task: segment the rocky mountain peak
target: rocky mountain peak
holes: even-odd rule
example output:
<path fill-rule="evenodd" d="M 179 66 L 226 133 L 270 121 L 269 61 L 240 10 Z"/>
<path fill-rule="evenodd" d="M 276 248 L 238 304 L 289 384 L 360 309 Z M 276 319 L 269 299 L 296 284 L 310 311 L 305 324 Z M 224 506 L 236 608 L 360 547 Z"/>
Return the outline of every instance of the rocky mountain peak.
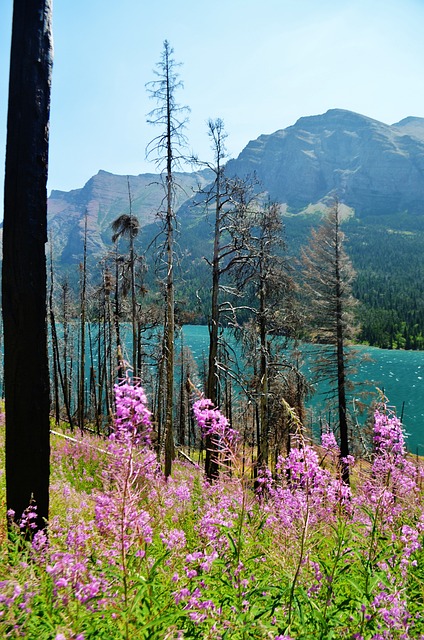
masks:
<path fill-rule="evenodd" d="M 388 125 L 363 115 L 342 109 L 331 109 L 324 114 L 302 117 L 293 125 L 270 134 L 260 136 L 248 144 L 238 157 L 227 164 L 227 172 L 242 177 L 255 173 L 262 184 L 261 189 L 269 194 L 270 198 L 285 205 L 290 213 L 319 208 L 320 204 L 335 196 L 360 217 L 407 212 L 413 215 L 424 214 L 424 118 L 408 117 L 393 125 Z M 161 177 L 154 174 L 143 174 L 136 176 L 118 176 L 101 170 L 81 188 L 69 192 L 53 191 L 48 204 L 50 230 L 55 240 L 55 252 L 64 264 L 80 260 L 85 213 L 88 219 L 90 249 L 95 256 L 103 255 L 111 243 L 111 222 L 129 209 L 128 192 L 128 178 L 130 182 L 133 212 L 139 219 L 142 227 L 153 222 L 163 199 Z M 199 186 L 205 187 L 214 177 L 211 171 L 176 174 L 182 188 L 177 191 L 176 209 L 190 198 Z"/>
<path fill-rule="evenodd" d="M 418 117 L 410 116 L 392 125 L 393 128 L 396 129 L 404 135 L 407 135 L 415 137 L 424 142 L 424 118 Z"/>
<path fill-rule="evenodd" d="M 291 210 L 295 212 L 335 195 L 361 215 L 402 212 L 424 213 L 424 119 L 408 119 L 392 126 L 353 112 L 340 109 L 332 109 L 321 115 L 302 117 L 293 125 L 269 135 L 264 135 L 249 143 L 236 160 L 229 164 L 229 170 L 240 175 L 255 171 L 271 198 L 287 204 Z"/>

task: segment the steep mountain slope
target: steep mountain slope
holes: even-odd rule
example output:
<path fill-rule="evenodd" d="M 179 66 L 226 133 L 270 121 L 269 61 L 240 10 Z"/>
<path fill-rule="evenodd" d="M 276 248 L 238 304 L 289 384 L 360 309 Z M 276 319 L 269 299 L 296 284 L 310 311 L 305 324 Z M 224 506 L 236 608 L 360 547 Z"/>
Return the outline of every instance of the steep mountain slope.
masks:
<path fill-rule="evenodd" d="M 403 135 L 408 135 L 417 138 L 422 141 L 424 141 L 424 118 L 414 117 L 411 116 L 404 119 L 399 122 L 392 125 L 392 128 L 399 130 Z"/>
<path fill-rule="evenodd" d="M 322 115 L 301 118 L 292 126 L 269 135 L 264 135 L 249 143 L 236 160 L 229 163 L 229 171 L 242 175 L 254 170 L 272 199 L 286 203 L 292 211 L 298 211 L 314 203 L 335 195 L 354 209 L 358 215 L 390 214 L 405 211 L 415 214 L 424 214 L 424 118 L 408 118 L 392 126 L 349 111 L 334 109 Z"/>
<path fill-rule="evenodd" d="M 406 212 L 413 215 L 424 215 L 424 118 L 409 117 L 391 126 L 359 114 L 339 109 L 333 109 L 322 115 L 300 118 L 294 125 L 251 141 L 236 159 L 230 161 L 227 167 L 228 173 L 240 176 L 255 173 L 261 182 L 261 187 L 272 199 L 287 204 L 289 212 L 297 213 L 312 204 L 325 202 L 334 195 L 355 211 L 357 218 Z M 48 201 L 49 223 L 54 243 L 54 253 L 62 265 L 78 262 L 81 258 L 84 217 L 87 212 L 88 238 L 88 250 L 91 256 L 100 257 L 110 246 L 110 225 L 115 218 L 129 210 L 127 177 L 100 171 L 84 187 L 70 192 L 53 191 Z M 129 177 L 132 199 L 132 209 L 143 227 L 153 222 L 163 200 L 163 187 L 160 176 L 152 173 Z M 212 178 L 212 172 L 206 171 L 178 174 L 176 178 L 181 187 L 176 191 L 177 207 L 188 201 L 199 186 L 205 187 Z M 184 206 L 184 217 L 200 216 L 200 209 Z"/>
<path fill-rule="evenodd" d="M 154 222 L 157 213 L 161 210 L 164 194 L 161 175 L 153 174 L 143 174 L 136 176 L 119 176 L 100 170 L 97 175 L 91 178 L 83 188 L 68 192 L 53 191 L 48 200 L 49 229 L 53 242 L 53 248 L 58 264 L 64 266 L 81 261 L 85 220 L 85 214 L 87 214 L 87 251 L 92 259 L 100 259 L 111 246 L 111 224 L 119 215 L 129 212 L 129 197 L 128 182 L 130 186 L 133 213 L 138 217 L 142 228 Z M 193 192 L 210 181 L 212 172 L 206 171 L 189 173 L 180 173 L 176 175 L 179 187 L 176 191 L 177 206 L 192 196 Z"/>

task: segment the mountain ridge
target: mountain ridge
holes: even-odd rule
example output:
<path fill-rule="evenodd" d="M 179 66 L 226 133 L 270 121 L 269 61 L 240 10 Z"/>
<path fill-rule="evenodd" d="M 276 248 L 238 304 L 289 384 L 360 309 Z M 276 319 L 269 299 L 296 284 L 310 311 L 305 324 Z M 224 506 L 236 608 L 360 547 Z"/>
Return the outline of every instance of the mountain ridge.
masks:
<path fill-rule="evenodd" d="M 154 223 L 163 199 L 163 188 L 160 175 L 148 173 L 135 176 L 121 176 L 100 169 L 97 174 L 89 179 L 82 188 L 67 192 L 56 190 L 52 192 L 48 200 L 48 220 L 50 233 L 54 240 L 54 253 L 60 266 L 72 264 L 81 261 L 85 220 L 87 214 L 87 252 L 93 257 L 99 259 L 111 248 L 111 224 L 117 217 L 129 211 L 131 198 L 131 210 L 139 219 L 141 228 Z M 177 206 L 188 199 L 199 186 L 205 186 L 212 177 L 212 172 L 205 170 L 189 173 L 177 173 L 176 177 L 181 184 L 181 188 L 177 193 Z"/>
<path fill-rule="evenodd" d="M 227 175 L 236 174 L 241 178 L 254 173 L 262 183 L 257 189 L 283 205 L 286 244 L 289 259 L 299 255 L 301 247 L 307 240 L 311 227 L 319 221 L 320 215 L 337 197 L 350 215 L 344 224 L 347 240 L 346 247 L 356 269 L 355 294 L 360 301 L 362 331 L 360 339 L 373 345 L 388 348 L 424 348 L 424 170 L 424 118 L 409 116 L 391 126 L 343 109 L 333 109 L 324 114 L 299 118 L 294 125 L 254 139 L 226 167 Z M 75 281 L 78 271 L 75 266 L 82 261 L 85 218 L 88 230 L 87 245 L 90 275 L 99 274 L 99 262 L 111 253 L 111 221 L 130 210 L 128 181 L 130 186 L 132 213 L 140 219 L 141 232 L 135 241 L 138 255 L 148 253 L 151 266 L 155 258 L 148 249 L 160 230 L 156 213 L 163 205 L 164 192 L 161 176 L 149 173 L 136 176 L 120 176 L 101 170 L 81 188 L 69 192 L 53 191 L 48 202 L 49 229 L 52 240 L 55 269 L 67 271 Z M 212 170 L 175 174 L 182 187 L 176 192 L 180 233 L 178 238 L 181 260 L 178 279 L 178 306 L 193 320 L 206 322 L 210 273 L 204 258 L 210 255 L 213 229 L 212 219 L 205 215 L 205 206 L 191 206 L 202 202 L 202 195 L 195 196 L 198 185 L 206 192 L 214 177 Z M 147 274 L 147 288 L 158 291 L 153 267 Z"/>
<path fill-rule="evenodd" d="M 273 200 L 284 204 L 286 212 L 294 214 L 323 207 L 336 196 L 360 218 L 405 213 L 412 215 L 424 215 L 424 118 L 408 116 L 392 126 L 351 111 L 336 108 L 319 115 L 303 116 L 290 126 L 251 140 L 236 158 L 229 160 L 226 166 L 227 174 L 241 177 L 255 173 L 261 184 L 260 188 Z M 80 188 L 69 191 L 53 190 L 48 200 L 48 216 L 50 232 L 55 242 L 54 252 L 60 265 L 72 264 L 81 260 L 84 219 L 87 214 L 88 240 L 88 252 L 98 260 L 111 246 L 111 222 L 121 214 L 129 211 L 129 191 L 130 187 L 132 213 L 138 217 L 142 228 L 155 224 L 163 197 L 162 176 L 153 173 L 141 174 L 137 176 L 118 176 L 102 169 Z M 206 189 L 214 174 L 206 169 L 201 171 L 175 173 L 176 181 L 182 185 L 177 191 L 176 209 L 184 205 L 185 217 L 199 215 L 199 207 L 186 209 L 198 187 Z"/>
<path fill-rule="evenodd" d="M 360 215 L 389 214 L 403 211 L 424 214 L 424 124 L 412 115 L 395 125 L 388 125 L 354 112 L 338 109 L 332 109 L 321 115 L 300 117 L 294 125 L 250 141 L 237 158 L 228 163 L 228 171 L 240 174 L 248 173 L 253 168 L 273 200 L 286 203 L 295 212 L 315 203 L 336 195 Z M 410 129 L 416 130 L 416 136 L 404 135 Z"/>

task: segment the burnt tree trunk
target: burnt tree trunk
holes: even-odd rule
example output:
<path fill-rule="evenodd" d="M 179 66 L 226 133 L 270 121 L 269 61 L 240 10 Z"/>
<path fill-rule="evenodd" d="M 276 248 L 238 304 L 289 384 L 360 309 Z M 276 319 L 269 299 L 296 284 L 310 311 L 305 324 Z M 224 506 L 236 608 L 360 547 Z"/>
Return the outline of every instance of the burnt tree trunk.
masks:
<path fill-rule="evenodd" d="M 346 388 L 345 355 L 345 345 L 343 315 L 343 285 L 340 272 L 340 261 L 339 220 L 338 215 L 335 219 L 335 267 L 336 301 L 336 330 L 337 376 L 338 410 L 339 418 L 340 440 L 340 452 L 342 476 L 345 483 L 349 485 L 350 481 L 349 467 L 346 460 L 349 454 L 348 428 L 347 413 Z"/>
<path fill-rule="evenodd" d="M 46 292 L 47 192 L 49 114 L 52 61 L 51 14 L 51 0 L 15 0 L 14 5 L 9 86 L 4 212 L 2 293 L 4 329 L 6 424 L 6 470 L 7 508 L 13 510 L 18 519 L 33 499 L 37 506 L 37 528 L 44 528 L 49 506 L 49 411 L 50 403 L 47 346 Z"/>
<path fill-rule="evenodd" d="M 87 212 L 86 210 L 84 222 L 83 262 L 81 266 L 81 271 L 80 311 L 80 352 L 79 375 L 78 402 L 78 425 L 81 433 L 83 435 L 86 409 L 85 402 L 85 384 L 86 346 L 85 344 L 86 340 L 86 314 L 87 298 L 86 294 L 87 286 Z"/>

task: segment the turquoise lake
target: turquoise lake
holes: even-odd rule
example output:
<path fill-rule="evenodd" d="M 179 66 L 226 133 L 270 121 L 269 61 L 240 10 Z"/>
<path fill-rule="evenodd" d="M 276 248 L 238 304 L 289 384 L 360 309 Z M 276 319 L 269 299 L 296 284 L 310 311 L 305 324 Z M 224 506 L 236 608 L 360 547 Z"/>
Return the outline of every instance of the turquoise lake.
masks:
<path fill-rule="evenodd" d="M 352 379 L 361 384 L 377 398 L 376 388 L 383 390 L 389 401 L 389 405 L 395 408 L 399 417 L 403 408 L 403 423 L 408 436 L 407 444 L 410 451 L 424 456 L 424 351 L 413 351 L 385 350 L 367 347 L 356 347 L 362 361 Z M 208 342 L 208 329 L 204 326 L 187 325 L 183 327 L 184 343 L 191 348 L 193 355 L 198 362 L 207 354 Z M 312 403 L 319 402 L 319 388 Z"/>

